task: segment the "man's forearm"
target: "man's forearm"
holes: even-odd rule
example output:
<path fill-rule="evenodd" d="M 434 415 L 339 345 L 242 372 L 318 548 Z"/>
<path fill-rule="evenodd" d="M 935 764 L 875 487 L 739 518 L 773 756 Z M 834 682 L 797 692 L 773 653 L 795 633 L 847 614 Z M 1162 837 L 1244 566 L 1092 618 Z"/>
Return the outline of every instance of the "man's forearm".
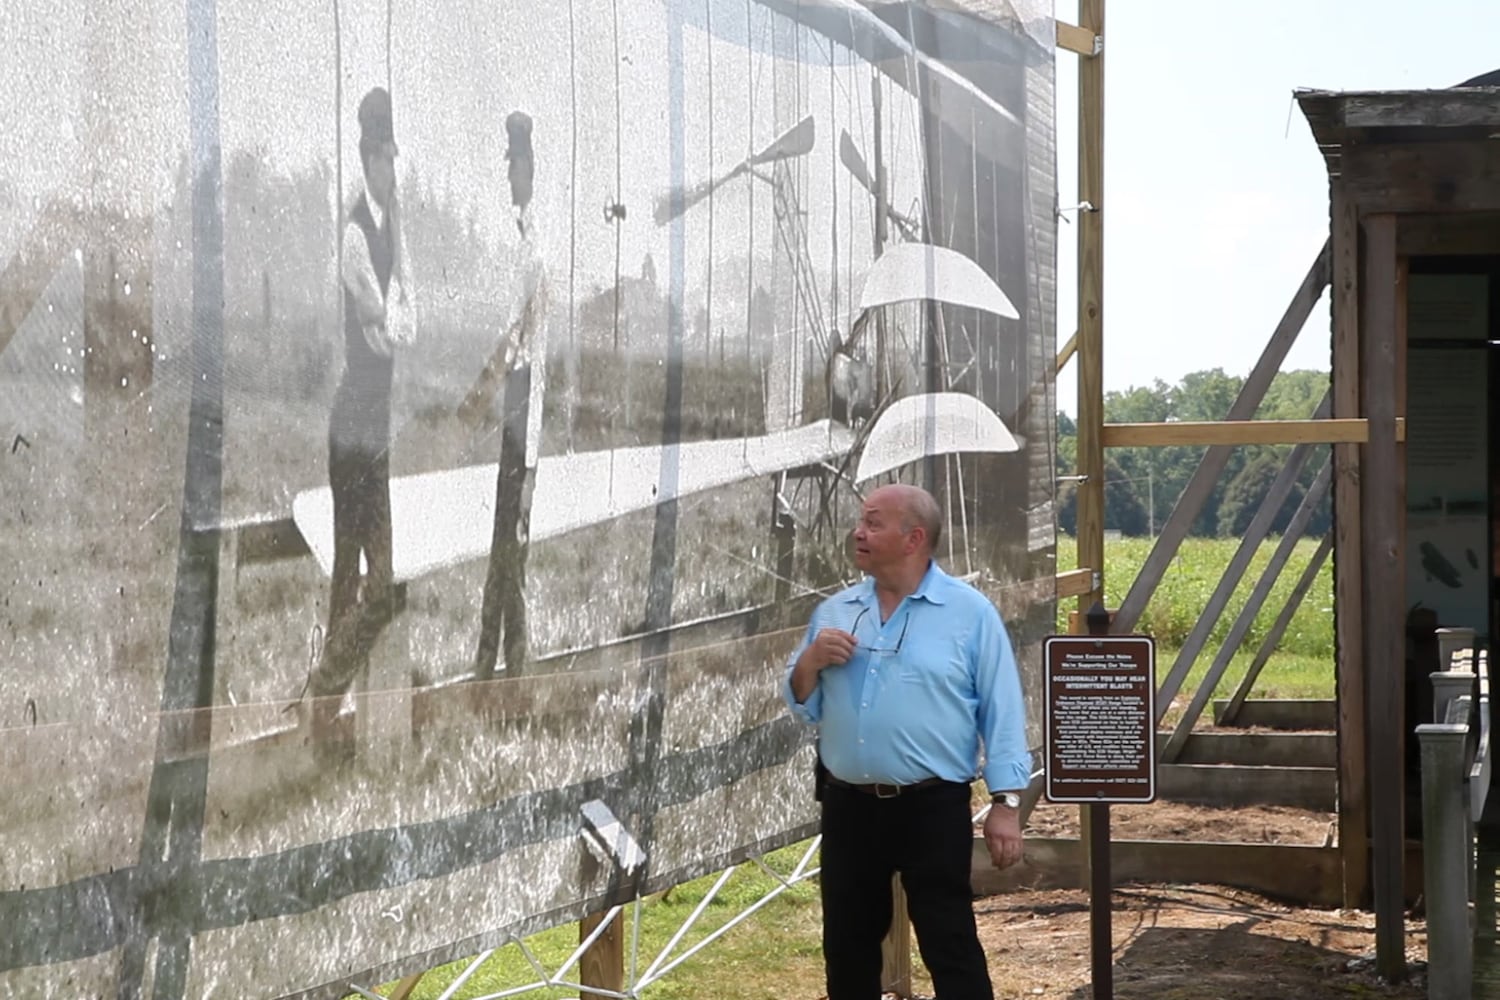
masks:
<path fill-rule="evenodd" d="M 805 650 L 793 668 L 790 680 L 791 691 L 799 704 L 804 703 L 817 687 L 819 674 L 819 670 L 809 662 L 807 653 Z"/>

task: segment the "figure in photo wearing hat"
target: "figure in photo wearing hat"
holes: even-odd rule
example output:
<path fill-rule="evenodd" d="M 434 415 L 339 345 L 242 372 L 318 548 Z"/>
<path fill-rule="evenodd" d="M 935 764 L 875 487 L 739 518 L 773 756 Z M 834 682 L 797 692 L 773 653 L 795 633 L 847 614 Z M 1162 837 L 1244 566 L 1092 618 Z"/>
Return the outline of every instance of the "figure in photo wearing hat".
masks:
<path fill-rule="evenodd" d="M 492 539 L 482 600 L 480 631 L 474 673 L 479 680 L 493 677 L 503 645 L 505 676 L 516 677 L 524 670 L 528 655 L 525 586 L 531 503 L 540 445 L 546 351 L 548 283 L 530 210 L 534 170 L 531 117 L 517 110 L 506 117 L 508 180 L 520 240 L 514 248 L 510 316 L 504 333 L 476 386 L 466 399 L 461 412 L 471 423 L 499 423 L 500 441 Z M 500 412 L 490 413 L 497 397 Z"/>
<path fill-rule="evenodd" d="M 396 347 L 413 341 L 413 304 L 402 258 L 395 163 L 397 148 L 394 136 L 390 95 L 378 86 L 364 96 L 358 110 L 363 187 L 346 212 L 340 273 L 343 308 L 344 366 L 332 409 L 329 431 L 329 479 L 333 501 L 334 551 L 327 636 L 322 655 L 311 676 L 310 689 L 315 698 L 344 694 L 368 664 L 370 649 L 393 614 L 393 589 L 389 460 L 392 385 Z"/>

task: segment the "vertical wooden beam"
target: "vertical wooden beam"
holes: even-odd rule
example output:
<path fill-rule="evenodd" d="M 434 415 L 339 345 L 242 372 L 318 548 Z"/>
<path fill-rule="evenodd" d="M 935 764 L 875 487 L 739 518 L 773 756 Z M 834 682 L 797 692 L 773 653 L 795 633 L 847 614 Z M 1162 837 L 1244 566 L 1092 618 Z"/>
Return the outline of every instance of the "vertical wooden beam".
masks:
<path fill-rule="evenodd" d="M 581 985 L 619 993 L 624 991 L 624 962 L 625 952 L 624 919 L 622 914 L 601 934 L 581 957 L 579 968 Z M 580 944 L 590 936 L 606 916 L 608 911 L 584 917 L 579 926 Z M 589 991 L 583 991 L 580 1000 L 607 1000 L 602 995 Z"/>
<path fill-rule="evenodd" d="M 1077 444 L 1078 473 L 1086 478 L 1079 485 L 1077 507 L 1077 566 L 1097 569 L 1093 589 L 1078 598 L 1078 610 L 1083 611 L 1104 597 L 1102 584 L 1104 499 L 1103 400 L 1103 223 L 1104 59 L 1103 55 L 1079 59 L 1078 166 L 1079 200 L 1093 207 L 1078 213 L 1077 270 L 1078 437 Z M 1104 0 L 1079 0 L 1079 25 L 1088 32 L 1103 36 Z"/>
<path fill-rule="evenodd" d="M 1397 217 L 1383 213 L 1365 216 L 1365 256 L 1361 276 L 1364 406 L 1370 429 L 1362 467 L 1365 604 L 1365 662 L 1367 666 L 1369 770 L 1381 779 L 1370 784 L 1372 880 L 1376 930 L 1377 971 L 1389 983 L 1406 978 L 1404 927 L 1404 756 L 1405 592 L 1403 537 L 1405 481 L 1404 453 L 1395 436 L 1395 420 L 1404 395 L 1405 269 L 1396 252 Z"/>
<path fill-rule="evenodd" d="M 1334 445 L 1334 564 L 1338 773 L 1338 838 L 1341 853 L 1343 904 L 1346 908 L 1368 908 L 1370 901 L 1369 815 L 1366 722 L 1360 470 L 1362 446 Z M 1362 417 L 1361 395 L 1359 299 L 1360 287 L 1360 234 L 1357 206 L 1337 179 L 1331 185 L 1332 263 L 1331 298 L 1333 332 L 1332 353 L 1333 417 L 1340 418 Z"/>
<path fill-rule="evenodd" d="M 1095 569 L 1091 589 L 1078 597 L 1079 618 L 1096 603 L 1104 604 L 1104 532 L 1103 367 L 1103 286 L 1104 192 L 1103 188 L 1104 122 L 1104 57 L 1102 53 L 1078 60 L 1078 195 L 1080 203 L 1087 202 L 1092 208 L 1078 212 L 1077 263 L 1077 370 L 1078 374 L 1077 471 L 1083 478 L 1078 487 L 1076 528 L 1077 566 Z M 1079 0 L 1079 26 L 1097 37 L 1104 35 L 1104 0 Z M 1090 859 L 1094 824 L 1090 806 L 1080 806 L 1081 857 Z M 1090 884 L 1090 872 L 1085 872 L 1083 884 Z"/>

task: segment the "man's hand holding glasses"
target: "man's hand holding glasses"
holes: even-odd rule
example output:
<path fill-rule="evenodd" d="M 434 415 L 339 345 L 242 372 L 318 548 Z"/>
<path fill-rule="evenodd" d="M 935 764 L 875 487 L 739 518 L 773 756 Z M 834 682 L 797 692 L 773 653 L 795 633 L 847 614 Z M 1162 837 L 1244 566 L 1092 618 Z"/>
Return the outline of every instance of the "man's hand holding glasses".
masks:
<path fill-rule="evenodd" d="M 854 634 L 835 628 L 825 628 L 820 630 L 798 659 L 791 678 L 792 690 L 799 703 L 805 702 L 817 685 L 818 675 L 827 667 L 846 664 L 855 651 L 857 643 Z"/>
<path fill-rule="evenodd" d="M 828 667 L 846 664 L 858 649 L 869 653 L 894 655 L 899 653 L 904 640 L 910 616 L 908 610 L 900 633 L 894 645 L 884 642 L 862 642 L 857 636 L 862 622 L 870 610 L 867 606 L 859 612 L 847 632 L 836 628 L 822 628 L 800 656 L 792 674 L 791 685 L 798 702 L 805 702 L 816 686 L 819 673 Z"/>
<path fill-rule="evenodd" d="M 803 655 L 804 660 L 812 659 L 815 669 L 821 670 L 829 666 L 845 664 L 853 655 L 858 644 L 854 634 L 835 628 L 824 628 L 818 632 L 813 641 Z"/>
<path fill-rule="evenodd" d="M 895 655 L 899 653 L 905 637 L 910 618 L 910 610 L 905 613 L 901 631 L 894 646 L 884 643 L 870 643 L 860 642 L 857 637 L 860 624 L 869 611 L 869 607 L 864 607 L 856 617 L 850 631 L 856 636 L 855 640 L 856 648 L 874 653 Z"/>

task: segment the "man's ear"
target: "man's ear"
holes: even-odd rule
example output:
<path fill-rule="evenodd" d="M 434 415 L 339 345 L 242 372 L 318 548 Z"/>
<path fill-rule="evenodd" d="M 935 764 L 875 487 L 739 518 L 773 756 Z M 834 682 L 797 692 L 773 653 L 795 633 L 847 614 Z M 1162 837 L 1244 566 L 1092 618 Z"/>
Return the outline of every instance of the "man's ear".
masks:
<path fill-rule="evenodd" d="M 926 543 L 926 533 L 924 528 L 918 526 L 909 531 L 906 547 L 907 554 L 911 554 L 920 551 Z"/>

